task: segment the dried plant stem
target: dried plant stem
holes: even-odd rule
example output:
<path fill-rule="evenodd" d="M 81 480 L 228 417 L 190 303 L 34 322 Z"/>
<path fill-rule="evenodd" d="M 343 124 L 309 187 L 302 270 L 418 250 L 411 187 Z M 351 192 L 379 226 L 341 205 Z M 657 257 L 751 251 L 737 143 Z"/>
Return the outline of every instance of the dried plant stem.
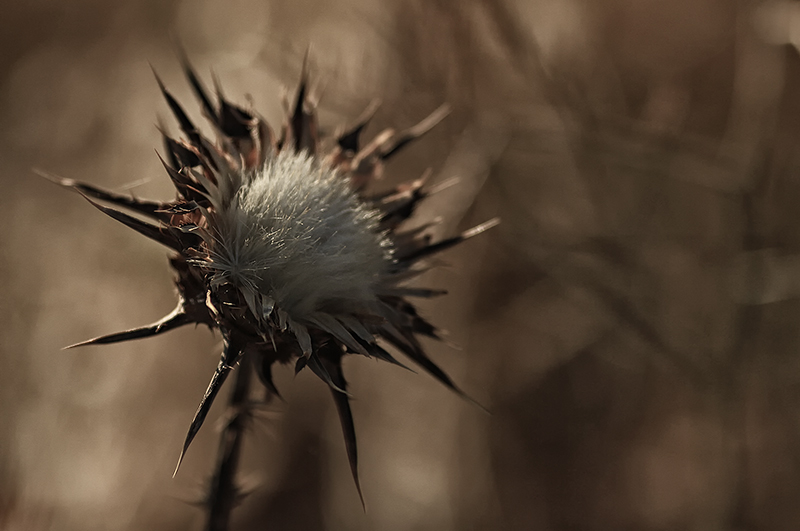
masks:
<path fill-rule="evenodd" d="M 206 527 L 206 531 L 227 531 L 231 513 L 240 498 L 240 492 L 236 482 L 236 473 L 240 459 L 242 443 L 249 416 L 249 393 L 252 376 L 252 365 L 246 351 L 241 359 L 236 372 L 234 387 L 229 402 L 228 421 L 222 431 L 215 470 L 210 486 L 207 500 L 209 513 Z"/>

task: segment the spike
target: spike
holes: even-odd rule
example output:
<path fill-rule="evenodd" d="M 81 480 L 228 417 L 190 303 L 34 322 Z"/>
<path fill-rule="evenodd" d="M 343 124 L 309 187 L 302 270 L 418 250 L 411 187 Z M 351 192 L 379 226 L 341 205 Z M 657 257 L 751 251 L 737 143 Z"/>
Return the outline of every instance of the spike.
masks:
<path fill-rule="evenodd" d="M 378 345 L 377 344 L 367 345 L 370 355 L 371 355 L 381 360 L 385 361 L 403 368 L 413 373 L 417 373 L 415 371 L 395 358 L 387 351 Z"/>
<path fill-rule="evenodd" d="M 179 57 L 184 73 L 188 80 L 195 95 L 200 101 L 207 118 L 214 123 L 219 123 L 218 116 L 204 87 L 192 67 L 184 50 L 179 47 Z"/>
<path fill-rule="evenodd" d="M 201 185 L 190 178 L 186 175 L 168 165 L 163 159 L 160 154 L 156 153 L 158 157 L 168 174 L 179 194 L 185 199 L 202 204 L 208 205 L 209 201 L 207 197 L 207 193 Z"/>
<path fill-rule="evenodd" d="M 178 102 L 167 90 L 153 67 L 153 73 L 160 89 L 171 111 L 179 123 L 180 129 L 187 135 L 193 146 L 199 150 L 205 156 L 210 156 L 206 153 L 206 149 L 203 144 L 202 137 L 197 129 Z"/>
<path fill-rule="evenodd" d="M 381 157 L 384 161 L 395 154 L 410 142 L 419 138 L 429 131 L 449 114 L 451 110 L 449 105 L 444 104 L 431 113 L 431 114 L 416 125 L 395 136 L 389 144 L 385 145 L 381 148 Z"/>
<path fill-rule="evenodd" d="M 308 359 L 308 358 L 304 356 L 300 356 L 297 360 L 294 371 L 295 372 L 295 376 L 307 365 Z"/>
<path fill-rule="evenodd" d="M 69 188 L 86 197 L 92 197 L 96 199 L 109 202 L 121 207 L 127 208 L 153 219 L 163 220 L 163 216 L 158 213 L 164 207 L 163 203 L 154 201 L 140 200 L 133 197 L 119 194 L 83 182 L 61 177 L 39 169 L 33 168 L 35 173 L 65 188 Z"/>
<path fill-rule="evenodd" d="M 358 459 L 356 434 L 348 396 L 345 392 L 337 389 L 346 389 L 347 385 L 341 366 L 341 354 L 334 352 L 334 359 L 321 358 L 322 367 L 330 377 L 335 385 L 330 386 L 331 391 L 337 410 L 344 438 L 345 446 L 352 475 L 363 508 L 366 512 L 366 508 L 358 474 Z"/>
<path fill-rule="evenodd" d="M 186 134 L 190 136 L 198 134 L 196 128 L 178 102 L 170 93 L 166 88 L 160 77 L 151 65 L 152 70 L 160 90 L 165 98 L 170 109 L 177 120 L 182 131 Z"/>
<path fill-rule="evenodd" d="M 161 130 L 166 150 L 170 157 L 172 167 L 179 169 L 182 167 L 193 167 L 201 165 L 201 161 L 198 155 L 181 142 L 174 140 L 165 133 Z"/>
<path fill-rule="evenodd" d="M 202 426 L 215 398 L 233 367 L 241 356 L 242 348 L 237 342 L 229 339 L 226 343 L 224 352 L 206 391 L 200 403 L 191 423 L 173 475 L 173 478 L 177 473 L 187 450 L 196 435 Z"/>
<path fill-rule="evenodd" d="M 312 342 L 311 337 L 306 326 L 295 322 L 290 319 L 288 321 L 289 327 L 296 337 L 302 351 L 304 357 L 308 357 L 312 352 Z M 281 315 L 279 310 L 279 317 Z"/>
<path fill-rule="evenodd" d="M 102 344 L 108 344 L 154 336 L 174 329 L 192 322 L 183 310 L 183 301 L 181 301 L 175 310 L 160 320 L 152 324 L 142 327 L 99 337 L 84 341 L 65 347 L 64 350 L 82 346 Z"/>
<path fill-rule="evenodd" d="M 307 97 L 308 89 L 308 61 L 309 51 L 307 51 L 303 64 L 301 78 L 299 85 L 292 115 L 290 121 L 290 130 L 295 150 L 298 152 L 305 149 L 312 155 L 316 154 L 318 135 L 315 119 L 314 112 L 306 112 Z"/>
<path fill-rule="evenodd" d="M 350 330 L 356 334 L 361 341 L 368 343 L 374 343 L 375 339 L 373 333 L 369 331 L 359 319 L 351 316 L 344 315 L 342 316 L 337 316 L 337 319 Z"/>
<path fill-rule="evenodd" d="M 117 210 L 103 206 L 84 196 L 88 202 L 107 215 L 140 233 L 141 234 L 176 251 L 180 251 L 193 245 L 183 245 L 179 236 L 170 227 L 166 226 L 160 227 L 143 221 Z"/>
<path fill-rule="evenodd" d="M 380 100 L 373 100 L 358 119 L 354 126 L 340 135 L 337 139 L 337 143 L 342 150 L 357 153 L 359 150 L 360 141 L 360 136 L 363 130 L 372 118 L 380 105 Z"/>
<path fill-rule="evenodd" d="M 253 116 L 243 109 L 227 102 L 220 93 L 219 100 L 220 112 L 218 125 L 223 134 L 230 138 L 241 139 L 250 139 L 253 120 Z"/>
<path fill-rule="evenodd" d="M 382 131 L 369 142 L 366 146 L 359 150 L 352 162 L 353 168 L 359 169 L 359 171 L 365 171 L 367 168 L 358 168 L 366 162 L 381 165 L 380 160 L 381 148 L 395 137 L 395 129 L 389 128 Z"/>
<path fill-rule="evenodd" d="M 291 120 L 291 130 L 294 141 L 294 146 L 297 151 L 301 151 L 303 133 L 304 131 L 304 115 L 303 106 L 305 102 L 306 88 L 305 72 L 304 71 L 298 90 L 294 113 Z"/>
<path fill-rule="evenodd" d="M 329 333 L 346 346 L 352 350 L 363 355 L 367 355 L 367 351 L 337 319 L 324 312 L 317 312 L 308 320 Z"/>
<path fill-rule="evenodd" d="M 421 177 L 408 185 L 400 186 L 395 192 L 380 199 L 378 207 L 382 212 L 380 222 L 383 229 L 393 229 L 411 217 L 420 201 L 428 197 L 430 194 L 422 189 L 424 185 L 430 177 L 432 172 L 429 168 Z"/>
<path fill-rule="evenodd" d="M 383 300 L 396 308 L 396 310 L 410 320 L 410 326 L 414 333 L 427 336 L 437 340 L 441 340 L 438 329 L 419 315 L 415 307 L 400 297 L 390 297 Z"/>
<path fill-rule="evenodd" d="M 272 365 L 273 361 L 264 351 L 260 352 L 261 358 L 260 360 L 256 360 L 256 372 L 260 381 L 271 395 L 269 396 L 275 396 L 282 400 L 283 399 L 274 383 L 272 375 Z"/>
<path fill-rule="evenodd" d="M 426 355 L 422 348 L 414 337 L 408 334 L 403 335 L 406 342 L 401 341 L 389 334 L 382 334 L 385 339 L 411 359 L 441 383 L 463 398 L 474 404 L 484 411 L 488 413 L 487 409 L 470 397 L 454 384 L 447 374 Z"/>
<path fill-rule="evenodd" d="M 403 262 L 415 261 L 450 248 L 457 244 L 477 235 L 499 224 L 499 218 L 494 218 L 468 230 L 457 236 L 446 239 L 417 250 L 405 256 L 398 257 L 398 261 Z"/>
<path fill-rule="evenodd" d="M 481 224 L 466 231 L 461 235 L 462 241 L 471 238 L 480 234 L 496 226 L 500 223 L 500 218 L 493 218 Z"/>
<path fill-rule="evenodd" d="M 335 382 L 325 366 L 322 363 L 317 353 L 312 353 L 307 359 L 307 365 L 312 371 L 330 387 L 338 392 L 349 396 L 346 390 Z"/>

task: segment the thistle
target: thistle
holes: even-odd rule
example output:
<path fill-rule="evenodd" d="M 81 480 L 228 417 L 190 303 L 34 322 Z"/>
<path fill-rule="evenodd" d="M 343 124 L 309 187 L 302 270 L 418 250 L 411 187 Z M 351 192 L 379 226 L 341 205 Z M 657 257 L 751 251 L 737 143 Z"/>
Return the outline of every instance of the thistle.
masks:
<path fill-rule="evenodd" d="M 176 140 L 162 132 L 166 157 L 162 163 L 177 192 L 176 199 L 164 202 L 141 200 L 68 179 L 54 178 L 59 184 L 77 191 L 102 212 L 170 249 L 179 300 L 174 312 L 150 325 L 104 336 L 73 345 L 105 344 L 153 336 L 193 322 L 219 330 L 225 343 L 221 358 L 189 427 L 177 466 L 201 427 L 218 392 L 231 371 L 253 367 L 268 396 L 279 396 L 272 377 L 272 365 L 295 362 L 295 372 L 307 367 L 329 386 L 339 415 L 351 470 L 358 490 L 356 438 L 342 366 L 343 355 L 358 354 L 402 365 L 384 346 L 394 347 L 446 386 L 463 395 L 447 375 L 425 354 L 418 337 L 440 338 L 439 330 L 418 314 L 409 298 L 437 296 L 444 291 L 407 286 L 407 282 L 424 271 L 423 260 L 495 225 L 496 219 L 450 238 L 433 242 L 426 226 L 404 230 L 403 224 L 427 195 L 424 177 L 381 194 L 370 193 L 369 187 L 382 173 L 384 162 L 411 141 L 426 133 L 449 112 L 445 105 L 405 132 L 384 131 L 364 146 L 359 139 L 376 108 L 372 105 L 353 127 L 336 136 L 333 150 L 321 154 L 314 104 L 309 97 L 305 69 L 294 101 L 277 136 L 261 116 L 225 100 L 219 87 L 216 104 L 184 58 L 185 75 L 217 137 L 216 144 L 204 137 L 157 76 L 159 87 L 185 138 Z M 237 387 L 239 405 L 245 402 L 249 371 Z"/>

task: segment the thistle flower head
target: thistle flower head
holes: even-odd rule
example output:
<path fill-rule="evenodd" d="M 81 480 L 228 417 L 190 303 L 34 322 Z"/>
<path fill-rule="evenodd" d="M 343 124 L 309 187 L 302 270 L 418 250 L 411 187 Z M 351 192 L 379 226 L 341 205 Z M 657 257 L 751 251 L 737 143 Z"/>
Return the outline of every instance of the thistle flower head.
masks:
<path fill-rule="evenodd" d="M 173 250 L 170 259 L 180 300 L 172 313 L 152 325 L 104 336 L 73 345 L 102 344 L 153 336 L 192 322 L 220 330 L 225 343 L 220 362 L 193 418 L 181 454 L 181 459 L 195 436 L 228 374 L 247 355 L 269 395 L 277 395 L 271 372 L 273 364 L 295 361 L 295 371 L 308 367 L 330 387 L 340 417 L 353 476 L 358 486 L 355 434 L 341 361 L 345 354 L 359 354 L 401 365 L 385 347 L 392 346 L 448 387 L 461 394 L 447 375 L 425 354 L 418 336 L 439 337 L 438 330 L 418 313 L 407 297 L 430 297 L 444 293 L 440 290 L 409 287 L 405 283 L 421 271 L 415 265 L 434 253 L 442 251 L 495 224 L 496 220 L 436 243 L 421 229 L 404 230 L 403 223 L 427 195 L 424 178 L 401 185 L 386 194 L 368 195 L 368 185 L 382 174 L 384 162 L 409 142 L 424 134 L 449 112 L 443 106 L 413 128 L 398 134 L 388 129 L 362 147 L 360 137 L 374 110 L 373 106 L 350 129 L 337 136 L 333 151 L 320 153 L 314 106 L 308 97 L 304 74 L 293 106 L 278 136 L 274 134 L 265 120 L 219 96 L 215 105 L 193 70 L 184 62 L 185 74 L 217 136 L 216 144 L 204 137 L 157 77 L 159 86 L 185 137 L 179 141 L 163 134 L 166 158 L 163 164 L 177 192 L 175 200 L 161 202 L 136 199 L 73 180 L 55 178 L 57 182 L 80 193 L 104 213 Z"/>
<path fill-rule="evenodd" d="M 285 311 L 291 321 L 308 326 L 314 324 L 316 314 L 321 312 L 354 316 L 377 309 L 380 284 L 392 271 L 392 242 L 380 229 L 378 212 L 363 203 L 338 172 L 305 153 L 286 150 L 267 160 L 261 169 L 243 177 L 241 186 L 214 211 L 208 257 L 193 263 L 214 272 L 209 277 L 211 286 L 231 282 L 245 298 L 255 300 L 253 315 L 266 325 L 272 313 L 279 310 Z"/>

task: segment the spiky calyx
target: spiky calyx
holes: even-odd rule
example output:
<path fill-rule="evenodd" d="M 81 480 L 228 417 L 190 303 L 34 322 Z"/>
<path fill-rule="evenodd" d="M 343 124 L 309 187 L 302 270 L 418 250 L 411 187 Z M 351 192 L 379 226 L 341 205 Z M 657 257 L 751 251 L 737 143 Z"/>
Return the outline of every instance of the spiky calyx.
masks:
<path fill-rule="evenodd" d="M 414 266 L 430 255 L 450 247 L 496 224 L 495 219 L 460 235 L 433 243 L 424 230 L 401 230 L 401 226 L 427 194 L 423 189 L 425 178 L 398 187 L 390 193 L 370 196 L 364 190 L 381 175 L 384 161 L 439 122 L 449 112 L 444 106 L 406 132 L 384 131 L 364 147 L 359 139 L 375 108 L 370 108 L 355 126 L 337 137 L 333 151 L 320 155 L 314 106 L 308 97 L 304 75 L 294 106 L 277 138 L 264 119 L 225 100 L 220 93 L 216 106 L 187 62 L 184 70 L 205 114 L 218 134 L 216 145 L 202 135 L 159 79 L 158 84 L 186 139 L 176 140 L 164 135 L 167 160 L 162 162 L 176 189 L 178 198 L 169 202 L 143 201 L 64 178 L 56 181 L 80 193 L 101 211 L 175 251 L 171 257 L 180 299 L 174 312 L 152 325 L 89 340 L 75 345 L 102 344 L 152 336 L 189 323 L 200 323 L 221 331 L 225 343 L 221 359 L 189 428 L 181 454 L 181 459 L 199 430 L 222 384 L 243 356 L 247 356 L 269 394 L 278 395 L 271 376 L 273 363 L 296 361 L 296 372 L 307 366 L 330 387 L 341 420 L 350 466 L 358 489 L 356 438 L 341 362 L 343 355 L 355 353 L 401 365 L 378 341 L 392 345 L 448 387 L 461 394 L 447 375 L 424 353 L 417 336 L 439 337 L 436 328 L 420 316 L 406 297 L 430 297 L 444 293 L 440 290 L 405 287 L 404 283 L 421 271 Z"/>

